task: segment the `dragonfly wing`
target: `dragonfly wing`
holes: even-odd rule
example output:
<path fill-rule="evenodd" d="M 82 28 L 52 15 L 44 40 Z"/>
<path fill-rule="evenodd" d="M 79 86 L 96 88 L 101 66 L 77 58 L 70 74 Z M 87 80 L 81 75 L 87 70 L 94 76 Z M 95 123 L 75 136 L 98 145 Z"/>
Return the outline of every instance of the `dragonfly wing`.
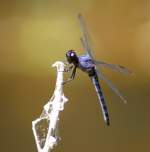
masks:
<path fill-rule="evenodd" d="M 95 65 L 96 72 L 97 74 L 100 78 L 101 79 L 105 81 L 106 83 L 112 90 L 113 91 L 124 101 L 125 104 L 126 102 L 126 101 L 120 92 L 111 81 L 106 78 L 97 68 L 96 66 L 97 64 L 93 57 L 92 53 L 92 49 L 90 47 L 89 40 L 89 36 L 86 28 L 86 24 L 85 23 L 82 15 L 80 13 L 79 16 L 78 16 L 81 28 L 81 30 L 83 33 L 83 37 L 80 39 L 83 46 L 87 53 L 88 55 L 89 53 L 89 55 L 93 61 L 93 62 Z M 118 71 L 122 71 L 124 73 L 126 72 L 124 71 L 128 72 L 123 68 L 125 67 L 119 66 L 118 67 L 112 66 L 110 63 L 109 65 L 105 63 L 105 66 L 110 67 L 108 68 L 114 69 Z M 98 64 L 104 65 L 104 62 L 102 62 Z"/>
<path fill-rule="evenodd" d="M 90 57 L 94 62 L 93 54 L 92 56 L 91 50 L 87 44 L 87 43 L 83 37 L 80 38 L 82 39 L 80 39 L 84 49 L 85 49 L 86 52 Z"/>
<path fill-rule="evenodd" d="M 81 29 L 83 35 L 84 36 L 80 39 L 83 46 L 87 54 L 89 54 L 89 55 L 93 60 L 93 57 L 89 42 L 91 42 L 89 40 L 89 36 L 88 31 L 87 31 L 85 22 L 83 17 L 80 13 L 78 16 L 78 17 Z"/>
<path fill-rule="evenodd" d="M 113 91 L 125 102 L 123 103 L 127 103 L 127 101 L 126 100 L 120 92 L 112 82 L 108 79 L 97 69 L 96 70 L 97 74 L 100 78 L 101 79 L 105 81 L 106 83 L 112 90 Z"/>
<path fill-rule="evenodd" d="M 120 65 L 115 64 L 111 64 L 101 61 L 96 61 L 94 62 L 102 67 L 104 67 L 112 69 L 112 70 L 120 72 L 124 74 L 133 74 L 133 72 L 132 72 L 125 67 Z"/>

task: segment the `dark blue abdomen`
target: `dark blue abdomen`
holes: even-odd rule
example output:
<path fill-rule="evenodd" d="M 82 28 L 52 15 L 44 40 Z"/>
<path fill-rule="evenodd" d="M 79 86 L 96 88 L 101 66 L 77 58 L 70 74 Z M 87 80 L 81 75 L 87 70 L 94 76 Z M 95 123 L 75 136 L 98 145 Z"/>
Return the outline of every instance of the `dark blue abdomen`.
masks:
<path fill-rule="evenodd" d="M 90 72 L 89 70 L 89 76 L 90 76 L 93 83 L 98 96 L 99 102 L 101 107 L 104 120 L 108 126 L 110 124 L 109 120 L 109 116 L 107 108 L 104 97 L 103 93 L 101 89 L 97 74 L 94 68 L 93 69 L 92 68 Z"/>

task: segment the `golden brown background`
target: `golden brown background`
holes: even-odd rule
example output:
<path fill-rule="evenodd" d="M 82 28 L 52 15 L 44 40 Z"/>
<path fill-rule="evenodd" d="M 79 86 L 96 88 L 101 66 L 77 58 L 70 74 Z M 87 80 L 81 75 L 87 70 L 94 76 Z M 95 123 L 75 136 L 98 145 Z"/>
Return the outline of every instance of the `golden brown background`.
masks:
<path fill-rule="evenodd" d="M 50 65 L 57 60 L 64 60 L 66 50 L 71 49 L 76 49 L 80 55 L 84 52 L 79 39 L 81 35 L 77 18 L 77 15 L 80 11 L 86 19 L 87 25 L 93 41 L 94 53 L 97 59 L 107 61 L 111 63 L 118 63 L 126 66 L 133 70 L 135 74 L 134 76 L 123 76 L 120 74 L 106 70 L 104 72 L 120 89 L 128 100 L 128 104 L 124 105 L 116 95 L 110 91 L 106 85 L 102 82 L 103 89 L 109 109 L 111 121 L 111 126 L 107 127 L 104 123 L 100 111 L 96 94 L 94 89 L 87 75 L 79 71 L 75 80 L 65 87 L 65 95 L 69 98 L 69 102 L 65 106 L 65 110 L 61 113 L 60 126 L 60 133 L 62 140 L 53 152 L 100 152 L 133 152 L 150 151 L 150 114 L 149 110 L 150 106 L 150 27 L 150 1 L 146 0 L 49 0 L 1 0 L 0 3 L 0 92 L 0 99 L 1 103 L 0 108 L 1 115 L 0 128 L 0 152 L 37 152 L 31 127 L 31 121 L 35 119 L 40 115 L 43 106 L 49 99 L 54 91 L 56 72 Z"/>

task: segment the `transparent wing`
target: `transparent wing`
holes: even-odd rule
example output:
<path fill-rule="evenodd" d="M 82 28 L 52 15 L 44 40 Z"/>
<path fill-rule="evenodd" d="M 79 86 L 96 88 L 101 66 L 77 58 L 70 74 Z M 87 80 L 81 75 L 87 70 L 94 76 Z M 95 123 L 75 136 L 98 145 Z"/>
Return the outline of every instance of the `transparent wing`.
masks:
<path fill-rule="evenodd" d="M 129 70 L 125 67 L 120 65 L 107 63 L 102 61 L 96 61 L 94 62 L 102 67 L 104 67 L 112 69 L 112 70 L 120 72 L 124 74 L 133 74 L 133 72 Z"/>
<path fill-rule="evenodd" d="M 120 92 L 111 81 L 106 78 L 97 68 L 96 66 L 96 62 L 93 57 L 92 53 L 92 49 L 90 47 L 89 41 L 89 37 L 86 27 L 84 20 L 81 14 L 78 15 L 80 16 L 78 16 L 81 28 L 81 30 L 83 33 L 83 37 L 80 39 L 83 46 L 85 50 L 89 55 L 93 61 L 95 65 L 97 74 L 100 78 L 101 79 L 105 81 L 106 83 L 112 90 L 113 91 L 124 101 L 125 104 L 126 102 L 126 100 L 125 99 Z M 122 70 L 120 69 L 125 69 L 123 68 L 121 68 L 121 65 L 120 68 L 119 67 L 115 68 L 117 67 L 113 68 L 114 69 L 118 69 L 119 68 L 120 72 Z M 110 64 L 108 65 L 107 63 L 107 67 L 111 67 Z M 101 62 L 101 65 L 104 65 L 104 62 Z M 105 65 L 106 67 L 106 64 Z M 124 71 L 125 73 L 125 70 Z"/>
<path fill-rule="evenodd" d="M 112 82 L 108 79 L 97 69 L 96 70 L 97 74 L 100 78 L 101 79 L 105 81 L 105 82 L 112 90 L 113 91 L 122 99 L 124 103 L 127 103 L 126 99 L 125 99 L 121 93 Z"/>
<path fill-rule="evenodd" d="M 92 59 L 93 59 L 93 57 L 89 42 L 89 36 L 88 31 L 87 31 L 85 22 L 82 15 L 80 13 L 78 16 L 81 29 L 83 35 L 84 36 L 80 39 L 83 46 L 86 52 L 86 54 L 87 52 Z"/>

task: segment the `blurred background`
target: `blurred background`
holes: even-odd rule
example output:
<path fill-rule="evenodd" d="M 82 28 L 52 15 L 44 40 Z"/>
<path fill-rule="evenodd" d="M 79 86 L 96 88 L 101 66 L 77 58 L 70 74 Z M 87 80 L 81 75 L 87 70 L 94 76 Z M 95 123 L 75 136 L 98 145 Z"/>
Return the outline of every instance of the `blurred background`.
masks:
<path fill-rule="evenodd" d="M 103 90 L 109 110 L 111 122 L 110 128 L 104 124 L 101 112 L 99 108 L 98 101 L 95 91 L 92 84 L 87 75 L 79 70 L 74 81 L 65 86 L 65 95 L 69 98 L 69 102 L 65 104 L 65 110 L 61 113 L 59 130 L 62 139 L 58 146 L 54 149 L 54 152 L 75 152 L 92 151 L 97 152 L 101 151 L 106 152 L 133 152 L 150 151 L 150 109 L 149 111 L 150 103 L 150 57 L 150 1 L 146 0 L 107 0 L 28 0 L 24 1 L 18 0 L 1 0 L 0 5 L 0 100 L 1 119 L 0 126 L 1 130 L 0 149 L 4 152 L 37 152 L 31 126 L 31 122 L 40 116 L 43 107 L 52 95 L 55 88 L 56 70 L 50 66 L 57 60 L 64 60 L 66 50 L 72 49 L 77 50 L 78 55 L 84 53 L 83 49 L 80 43 L 80 38 L 81 34 L 77 17 L 77 13 L 81 12 L 85 18 L 92 42 L 96 59 L 118 64 L 123 65 L 133 70 L 135 74 L 132 76 L 125 76 L 109 70 L 103 69 L 108 78 L 112 80 L 124 95 L 128 101 L 126 105 L 107 87 L 105 83 L 101 82 Z"/>

